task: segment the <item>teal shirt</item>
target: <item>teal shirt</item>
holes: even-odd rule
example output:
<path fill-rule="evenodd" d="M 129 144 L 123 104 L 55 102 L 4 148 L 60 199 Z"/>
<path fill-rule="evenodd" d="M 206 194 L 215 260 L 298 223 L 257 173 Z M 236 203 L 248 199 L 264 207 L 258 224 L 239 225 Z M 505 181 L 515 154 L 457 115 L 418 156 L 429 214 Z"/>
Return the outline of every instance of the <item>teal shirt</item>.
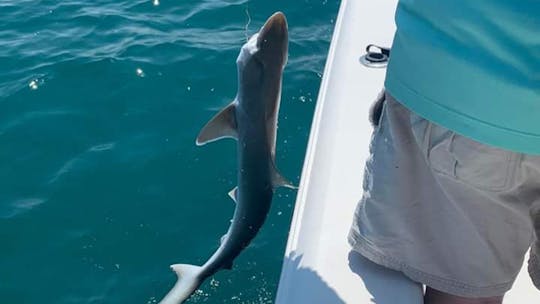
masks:
<path fill-rule="evenodd" d="M 486 144 L 528 154 L 540 154 L 540 0 L 400 0 L 396 14 L 397 31 L 394 40 L 385 83 L 387 91 L 412 111 L 427 119 L 463 135 Z"/>

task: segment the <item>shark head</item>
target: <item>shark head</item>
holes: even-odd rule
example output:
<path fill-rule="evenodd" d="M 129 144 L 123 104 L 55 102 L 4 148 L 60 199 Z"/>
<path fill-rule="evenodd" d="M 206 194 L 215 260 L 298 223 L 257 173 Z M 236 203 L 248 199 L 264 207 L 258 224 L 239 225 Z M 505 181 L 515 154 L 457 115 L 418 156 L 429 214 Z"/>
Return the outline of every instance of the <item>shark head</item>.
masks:
<path fill-rule="evenodd" d="M 255 55 L 261 62 L 269 64 L 278 65 L 282 67 L 286 65 L 288 53 L 288 28 L 286 19 L 284 14 L 278 11 L 269 18 L 257 34 L 256 39 L 257 51 Z"/>
<path fill-rule="evenodd" d="M 254 34 L 243 46 L 238 57 L 237 62 L 239 82 L 240 86 L 239 91 L 239 95 L 249 92 L 265 91 L 269 83 L 276 84 L 270 88 L 271 91 L 280 92 L 276 88 L 277 83 L 281 81 L 281 74 L 287 62 L 288 52 L 288 28 L 286 19 L 284 13 L 278 12 L 270 17 L 261 28 L 258 33 Z"/>
<path fill-rule="evenodd" d="M 249 115 L 249 121 L 263 121 L 268 124 L 265 128 L 268 133 L 269 146 L 274 154 L 275 146 L 276 121 L 281 97 L 282 73 L 287 62 L 288 50 L 288 31 L 286 18 L 283 13 L 277 12 L 270 17 L 261 28 L 259 32 L 255 34 L 243 45 L 237 58 L 238 86 L 237 94 L 234 100 L 220 112 L 212 118 L 201 131 L 196 141 L 196 145 L 203 145 L 209 142 L 228 137 L 238 139 L 239 133 L 245 132 L 246 129 L 238 128 L 238 124 L 246 119 L 237 117 L 237 110 L 241 107 L 243 115 Z"/>
<path fill-rule="evenodd" d="M 284 14 L 279 11 L 270 17 L 261 28 L 258 33 L 254 34 L 242 48 L 237 60 L 237 64 L 241 72 L 248 74 L 254 79 L 253 75 L 263 74 L 263 70 L 276 69 L 282 70 L 287 61 L 288 51 L 288 31 L 287 22 Z"/>

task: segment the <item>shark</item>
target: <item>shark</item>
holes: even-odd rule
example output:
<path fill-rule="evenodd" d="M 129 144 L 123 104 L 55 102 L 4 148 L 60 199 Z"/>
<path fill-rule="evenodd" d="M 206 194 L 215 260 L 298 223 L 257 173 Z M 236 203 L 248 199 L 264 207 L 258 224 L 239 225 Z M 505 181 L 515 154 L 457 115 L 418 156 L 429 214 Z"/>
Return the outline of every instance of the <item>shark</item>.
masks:
<path fill-rule="evenodd" d="M 236 203 L 234 214 L 227 232 L 221 239 L 220 246 L 208 260 L 201 266 L 185 264 L 176 264 L 169 266 L 177 275 L 178 281 L 160 303 L 165 304 L 173 304 L 182 303 L 190 297 L 208 277 L 223 269 L 232 269 L 233 262 L 255 237 L 264 223 L 271 206 L 274 190 L 279 187 L 297 188 L 277 171 L 275 157 L 277 124 L 281 95 L 283 72 L 288 58 L 288 27 L 285 15 L 281 12 L 276 12 L 267 20 L 258 33 L 254 34 L 242 47 L 237 60 L 238 87 L 236 98 L 209 121 L 201 130 L 195 142 L 199 146 L 224 138 L 233 138 L 237 140 L 237 186 L 228 194 Z"/>

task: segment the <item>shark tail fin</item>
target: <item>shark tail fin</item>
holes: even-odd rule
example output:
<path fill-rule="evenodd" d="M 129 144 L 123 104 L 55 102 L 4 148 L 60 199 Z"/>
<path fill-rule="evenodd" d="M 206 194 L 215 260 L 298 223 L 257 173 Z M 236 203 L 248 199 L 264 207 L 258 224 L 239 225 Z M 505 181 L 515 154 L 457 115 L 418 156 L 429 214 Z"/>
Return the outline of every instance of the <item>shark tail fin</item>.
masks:
<path fill-rule="evenodd" d="M 190 297 L 196 290 L 202 282 L 200 275 L 202 271 L 202 267 L 193 265 L 185 264 L 175 264 L 170 266 L 173 271 L 177 274 L 178 278 L 177 282 L 169 292 L 158 304 L 175 304 L 182 303 Z"/>

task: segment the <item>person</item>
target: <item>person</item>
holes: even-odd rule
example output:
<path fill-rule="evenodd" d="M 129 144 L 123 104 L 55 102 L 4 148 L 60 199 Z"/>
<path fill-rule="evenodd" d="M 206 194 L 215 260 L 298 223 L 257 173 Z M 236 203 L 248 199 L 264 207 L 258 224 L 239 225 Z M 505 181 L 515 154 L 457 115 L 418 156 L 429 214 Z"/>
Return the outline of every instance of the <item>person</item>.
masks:
<path fill-rule="evenodd" d="M 422 0 L 400 0 L 396 12 L 396 30 L 385 81 L 385 91 L 373 106 L 371 118 L 374 125 L 363 183 L 364 193 L 358 205 L 348 239 L 353 249 L 377 264 L 402 272 L 411 279 L 427 286 L 423 301 L 427 304 L 500 303 L 519 273 L 528 249 L 532 246 L 528 267 L 533 283 L 540 289 L 540 244 L 539 239 L 540 223 L 540 0 L 448 1 Z"/>

